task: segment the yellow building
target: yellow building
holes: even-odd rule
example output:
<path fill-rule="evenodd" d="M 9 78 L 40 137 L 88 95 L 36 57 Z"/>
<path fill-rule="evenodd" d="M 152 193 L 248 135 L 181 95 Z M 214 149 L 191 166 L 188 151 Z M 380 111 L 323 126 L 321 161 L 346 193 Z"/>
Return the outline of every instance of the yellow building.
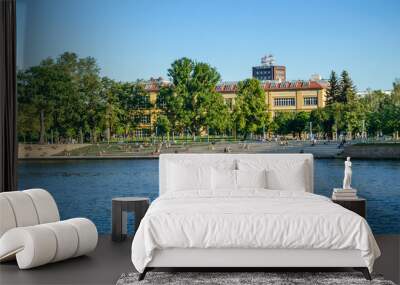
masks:
<path fill-rule="evenodd" d="M 324 107 L 326 103 L 326 93 L 327 83 L 323 81 L 303 81 L 300 80 L 296 81 L 275 82 L 271 81 L 261 82 L 261 85 L 266 95 L 266 102 L 269 111 L 273 114 L 276 112 L 285 111 L 311 111 L 319 107 Z M 237 82 L 220 83 L 216 88 L 217 92 L 222 94 L 226 103 L 230 106 L 234 106 L 236 95 L 238 88 Z"/>
<path fill-rule="evenodd" d="M 287 81 L 283 82 L 265 81 L 260 83 L 266 95 L 266 102 L 268 109 L 272 114 L 283 111 L 311 111 L 319 107 L 325 107 L 326 101 L 326 94 L 327 82 L 311 80 L 305 81 L 300 80 L 296 81 Z M 135 136 L 140 137 L 145 137 L 151 135 L 156 124 L 157 116 L 160 111 L 159 106 L 157 106 L 157 96 L 161 86 L 167 86 L 171 83 L 157 79 L 153 79 L 145 83 L 145 89 L 149 95 L 143 97 L 142 108 L 138 110 L 138 117 L 139 124 L 135 131 Z M 231 108 L 233 108 L 237 94 L 238 86 L 237 82 L 224 82 L 216 86 L 216 92 L 222 94 L 227 105 Z M 152 106 L 150 108 L 146 106 Z"/>
<path fill-rule="evenodd" d="M 157 106 L 157 97 L 161 86 L 168 86 L 170 83 L 159 78 L 160 79 L 152 79 L 144 83 L 144 87 L 147 93 L 147 95 L 143 97 L 142 101 L 139 107 L 135 113 L 139 117 L 135 120 L 139 122 L 133 134 L 137 137 L 145 137 L 149 136 L 154 132 L 154 128 L 157 120 L 157 116 L 160 111 L 160 106 Z"/>

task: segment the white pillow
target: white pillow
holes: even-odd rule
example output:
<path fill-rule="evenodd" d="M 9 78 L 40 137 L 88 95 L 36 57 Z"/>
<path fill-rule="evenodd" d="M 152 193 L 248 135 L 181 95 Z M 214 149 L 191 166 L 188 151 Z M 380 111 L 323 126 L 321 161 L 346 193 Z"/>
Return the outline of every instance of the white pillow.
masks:
<path fill-rule="evenodd" d="M 236 190 L 236 183 L 237 185 L 236 176 L 236 170 L 228 169 L 222 169 L 212 168 L 213 178 L 212 176 L 213 184 L 213 189 L 218 191 L 219 190 L 228 190 L 233 191 L 231 190 Z"/>
<path fill-rule="evenodd" d="M 168 191 L 177 191 L 200 190 L 212 190 L 211 167 L 205 166 L 199 166 L 173 163 L 169 163 L 168 167 L 168 171 L 167 186 Z"/>
<path fill-rule="evenodd" d="M 222 170 L 233 170 L 237 169 L 237 160 L 235 159 L 236 160 L 220 159 L 222 160 L 217 160 L 212 162 L 212 168 Z"/>
<path fill-rule="evenodd" d="M 239 189 L 244 188 L 267 188 L 267 173 L 265 169 L 259 170 L 240 170 L 240 169 L 236 171 L 237 175 L 237 186 Z"/>
<path fill-rule="evenodd" d="M 300 163 L 295 163 L 288 167 L 284 169 L 278 169 L 276 168 L 267 170 L 267 189 L 277 190 L 298 191 L 306 192 L 307 184 L 307 175 L 305 167 L 304 162 Z"/>

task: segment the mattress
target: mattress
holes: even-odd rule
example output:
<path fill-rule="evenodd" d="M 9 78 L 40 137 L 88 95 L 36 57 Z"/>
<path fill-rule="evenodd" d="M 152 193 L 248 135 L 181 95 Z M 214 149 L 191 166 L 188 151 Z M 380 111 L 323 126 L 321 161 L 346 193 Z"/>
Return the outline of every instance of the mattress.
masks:
<path fill-rule="evenodd" d="M 140 272 L 151 262 L 157 250 L 170 249 L 290 249 L 359 250 L 366 266 L 372 271 L 374 260 L 381 254 L 366 220 L 360 216 L 332 202 L 326 197 L 306 192 L 257 189 L 247 189 L 239 191 L 222 191 L 212 195 L 202 194 L 196 191 L 185 191 L 165 193 L 154 201 L 143 219 L 137 231 L 132 244 L 132 261 L 136 269 Z"/>

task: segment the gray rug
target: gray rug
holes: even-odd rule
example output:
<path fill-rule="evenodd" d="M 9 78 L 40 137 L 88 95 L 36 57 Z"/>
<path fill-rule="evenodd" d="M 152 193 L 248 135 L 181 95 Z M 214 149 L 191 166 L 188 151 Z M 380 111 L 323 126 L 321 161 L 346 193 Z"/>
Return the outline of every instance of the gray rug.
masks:
<path fill-rule="evenodd" d="M 132 285 L 141 284 L 139 285 L 154 284 L 160 285 L 167 284 L 177 285 L 192 284 L 199 284 L 228 285 L 235 284 L 239 285 L 254 284 L 280 285 L 305 284 L 350 285 L 366 284 L 371 285 L 396 285 L 391 281 L 385 280 L 380 276 L 373 275 L 373 281 L 366 280 L 360 272 L 321 272 L 317 273 L 305 272 L 251 272 L 214 272 L 216 273 L 208 272 L 148 272 L 144 280 L 138 282 L 138 273 L 134 273 L 122 274 L 116 285 Z"/>

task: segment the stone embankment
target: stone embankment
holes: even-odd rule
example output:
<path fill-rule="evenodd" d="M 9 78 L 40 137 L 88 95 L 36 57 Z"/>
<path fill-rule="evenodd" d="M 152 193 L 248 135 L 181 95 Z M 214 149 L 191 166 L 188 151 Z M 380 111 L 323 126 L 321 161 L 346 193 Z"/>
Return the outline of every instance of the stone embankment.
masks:
<path fill-rule="evenodd" d="M 383 143 L 379 144 L 359 144 L 349 145 L 345 146 L 344 151 L 342 154 L 343 157 L 349 156 L 353 158 L 368 159 L 400 159 L 400 143 Z"/>
<path fill-rule="evenodd" d="M 19 144 L 19 159 L 92 159 L 137 158 L 156 158 L 161 153 L 312 153 L 315 158 L 337 158 L 343 150 L 338 148 L 337 143 L 318 143 L 314 145 L 306 141 L 292 141 L 284 143 L 275 142 L 223 143 L 198 143 L 192 144 L 164 146 L 160 148 L 158 145 L 138 147 L 134 145 L 124 144 L 99 144 L 95 145 L 91 144 L 74 144 L 52 145 L 29 145 Z"/>
<path fill-rule="evenodd" d="M 42 145 L 38 144 L 19 144 L 18 151 L 18 158 L 31 158 L 35 159 L 51 157 L 57 155 L 65 156 L 69 156 L 71 151 L 79 149 L 91 145 L 89 144 L 46 144 Z"/>

